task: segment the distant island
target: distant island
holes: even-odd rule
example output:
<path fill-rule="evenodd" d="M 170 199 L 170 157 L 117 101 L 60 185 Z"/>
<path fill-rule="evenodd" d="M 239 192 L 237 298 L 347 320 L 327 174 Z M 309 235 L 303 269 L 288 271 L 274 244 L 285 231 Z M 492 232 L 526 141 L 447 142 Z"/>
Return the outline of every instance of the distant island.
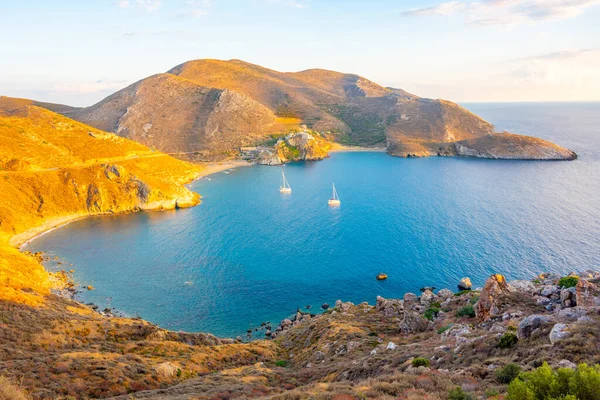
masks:
<path fill-rule="evenodd" d="M 385 148 L 389 154 L 401 157 L 457 156 L 502 159 L 573 160 L 578 156 L 572 151 L 538 138 L 495 131 L 493 125 L 450 101 L 425 99 L 400 89 L 384 87 L 358 75 L 318 69 L 289 73 L 276 71 L 238 60 L 201 59 L 183 63 L 166 72 L 143 79 L 89 107 L 80 108 L 44 103 L 36 104 L 102 130 L 111 132 L 184 159 L 200 161 L 214 161 L 238 156 L 242 147 L 263 145 L 305 126 L 325 140 L 343 145 Z"/>

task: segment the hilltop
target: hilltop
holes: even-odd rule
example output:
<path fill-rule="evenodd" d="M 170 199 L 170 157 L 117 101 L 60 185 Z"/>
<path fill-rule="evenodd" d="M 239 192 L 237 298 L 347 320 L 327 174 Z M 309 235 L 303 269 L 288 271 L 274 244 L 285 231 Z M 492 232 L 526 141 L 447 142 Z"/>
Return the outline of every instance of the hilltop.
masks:
<path fill-rule="evenodd" d="M 273 134 L 284 133 L 304 125 L 330 141 L 345 145 L 376 147 L 385 146 L 390 154 L 404 157 L 437 155 L 500 158 L 563 160 L 576 159 L 576 153 L 543 140 L 525 136 L 496 133 L 491 124 L 454 103 L 443 100 L 424 99 L 400 89 L 384 87 L 361 76 L 319 69 L 312 69 L 299 72 L 280 72 L 238 60 L 220 60 L 204 59 L 186 62 L 166 72 L 143 79 L 89 107 L 81 108 L 41 104 L 79 121 L 182 157 L 200 160 L 221 159 L 236 155 L 240 147 L 261 144 Z"/>

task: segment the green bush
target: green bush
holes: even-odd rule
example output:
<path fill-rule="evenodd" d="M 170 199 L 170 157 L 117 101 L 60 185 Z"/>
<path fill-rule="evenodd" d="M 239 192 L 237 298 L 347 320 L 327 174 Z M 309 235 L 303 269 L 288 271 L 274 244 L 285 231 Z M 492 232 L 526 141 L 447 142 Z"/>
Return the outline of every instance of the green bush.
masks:
<path fill-rule="evenodd" d="M 474 309 L 472 305 L 468 305 L 461 308 L 456 312 L 456 316 L 459 317 L 467 316 L 471 318 L 475 317 L 475 313 Z"/>
<path fill-rule="evenodd" d="M 510 332 L 506 332 L 500 339 L 498 345 L 499 348 L 505 349 L 514 347 L 517 343 L 518 342 L 518 338 L 516 334 Z"/>
<path fill-rule="evenodd" d="M 474 305 L 476 304 L 479 299 L 480 296 L 478 295 L 473 296 L 469 301 L 469 304 Z"/>
<path fill-rule="evenodd" d="M 426 318 L 431 321 L 436 317 L 437 317 L 440 311 L 440 308 L 432 305 L 425 311 L 424 316 Z"/>
<path fill-rule="evenodd" d="M 430 366 L 430 362 L 428 359 L 420 357 L 419 357 L 412 359 L 412 366 L 416 368 L 419 367 L 423 366 L 424 367 L 428 367 Z"/>
<path fill-rule="evenodd" d="M 542 366 L 533 371 L 529 372 L 521 373 L 518 378 L 513 380 L 508 387 L 508 395 L 507 400 L 596 400 L 600 399 L 600 365 L 590 366 L 586 364 L 579 364 L 576 370 L 565 368 L 560 368 L 554 371 L 546 362 Z"/>
<path fill-rule="evenodd" d="M 564 277 L 559 280 L 558 286 L 562 288 L 569 288 L 574 287 L 578 284 L 579 280 L 579 277 L 573 276 L 567 276 L 569 277 Z"/>
<path fill-rule="evenodd" d="M 452 324 L 448 324 L 450 325 L 447 325 L 438 329 L 437 333 L 439 334 L 443 334 L 446 331 L 452 327 Z"/>
<path fill-rule="evenodd" d="M 521 367 L 515 363 L 511 363 L 506 365 L 503 367 L 496 370 L 495 374 L 496 378 L 499 382 L 504 384 L 508 384 L 518 376 L 521 372 Z"/>
<path fill-rule="evenodd" d="M 287 365 L 287 361 L 285 360 L 280 360 L 276 361 L 275 365 L 281 367 L 286 367 Z"/>
<path fill-rule="evenodd" d="M 448 398 L 450 400 L 471 400 L 472 396 L 468 394 L 460 387 L 457 387 L 449 391 Z"/>

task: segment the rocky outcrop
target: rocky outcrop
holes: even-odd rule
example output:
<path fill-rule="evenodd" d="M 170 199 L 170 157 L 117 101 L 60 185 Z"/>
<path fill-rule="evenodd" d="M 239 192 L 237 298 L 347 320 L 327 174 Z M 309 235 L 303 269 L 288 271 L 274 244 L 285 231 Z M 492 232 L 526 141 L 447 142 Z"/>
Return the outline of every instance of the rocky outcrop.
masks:
<path fill-rule="evenodd" d="M 487 280 L 481 293 L 475 309 L 476 315 L 479 321 L 482 322 L 492 317 L 500 316 L 500 307 L 504 296 L 511 291 L 510 290 L 508 285 L 504 276 L 499 274 L 494 274 Z"/>
<path fill-rule="evenodd" d="M 324 140 L 318 133 L 305 130 L 297 132 L 293 132 L 278 140 L 273 148 L 263 148 L 259 153 L 256 160 L 259 164 L 266 165 L 280 165 L 286 163 L 298 161 L 307 161 L 320 160 L 329 156 L 329 151 L 331 148 L 331 142 Z"/>

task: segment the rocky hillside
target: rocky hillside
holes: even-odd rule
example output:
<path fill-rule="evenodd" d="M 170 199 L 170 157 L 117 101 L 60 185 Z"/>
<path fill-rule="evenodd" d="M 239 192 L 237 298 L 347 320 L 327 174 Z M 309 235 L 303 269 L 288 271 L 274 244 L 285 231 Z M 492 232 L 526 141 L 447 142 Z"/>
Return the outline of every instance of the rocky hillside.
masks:
<path fill-rule="evenodd" d="M 46 105 L 75 119 L 96 127 L 182 157 L 198 159 L 219 159 L 236 154 L 240 147 L 259 144 L 274 133 L 280 133 L 303 124 L 332 141 L 347 145 L 386 146 L 390 154 L 400 156 L 456 155 L 474 157 L 536 159 L 575 159 L 575 153 L 543 140 L 522 136 L 496 134 L 492 125 L 454 103 L 443 100 L 423 99 L 399 89 L 386 88 L 357 75 L 317 69 L 293 73 L 279 72 L 238 60 L 195 60 L 180 65 L 163 74 L 152 76 L 136 83 L 87 108 L 76 109 L 53 105 Z"/>
<path fill-rule="evenodd" d="M 16 245 L 38 232 L 85 215 L 163 209 L 191 206 L 199 203 L 199 196 L 182 186 L 200 173 L 201 167 L 178 160 L 116 135 L 98 130 L 34 105 L 30 101 L 1 97 L 0 103 L 0 205 L 0 299 L 17 301 L 29 304 L 38 304 L 43 301 L 42 296 L 49 293 L 51 282 L 40 264 L 9 246 L 9 242 Z"/>

